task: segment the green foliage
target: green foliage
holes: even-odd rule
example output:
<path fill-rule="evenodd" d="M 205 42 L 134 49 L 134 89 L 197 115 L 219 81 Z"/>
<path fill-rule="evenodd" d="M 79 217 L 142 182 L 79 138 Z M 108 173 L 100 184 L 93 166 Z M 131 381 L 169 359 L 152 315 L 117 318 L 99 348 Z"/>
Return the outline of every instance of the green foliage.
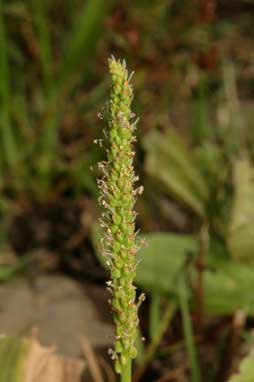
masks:
<path fill-rule="evenodd" d="M 193 282 L 195 283 L 196 277 L 196 271 L 194 265 L 194 261 L 198 251 L 199 244 L 197 239 L 192 235 L 187 235 L 161 232 L 144 235 L 144 239 L 150 244 L 146 247 L 142 247 L 137 255 L 140 266 L 137 271 L 136 280 L 137 284 L 152 294 L 157 293 L 162 294 L 177 294 L 177 281 L 183 272 L 189 271 Z M 225 249 L 211 243 L 207 260 L 207 267 L 203 274 L 204 280 L 204 303 L 206 314 L 218 315 L 231 314 L 237 310 L 242 310 L 249 314 L 253 311 L 254 299 L 252 291 L 252 286 L 254 282 L 254 277 L 252 268 L 247 265 L 231 260 Z M 95 225 L 93 228 L 93 243 L 99 254 L 99 227 Z M 99 256 L 100 261 L 105 262 L 103 258 Z"/>
<path fill-rule="evenodd" d="M 144 145 L 147 153 L 145 166 L 147 173 L 161 182 L 171 195 L 172 194 L 179 200 L 184 203 L 200 216 L 205 216 L 205 208 L 208 197 L 209 191 L 200 171 L 192 159 L 190 154 L 182 141 L 176 133 L 172 130 L 168 130 L 163 134 L 155 131 L 146 136 L 144 141 Z"/>
<path fill-rule="evenodd" d="M 229 382 L 254 382 L 254 355 L 252 350 L 250 353 L 250 354 L 245 357 L 242 361 L 239 368 L 239 372 L 230 378 Z"/>
<path fill-rule="evenodd" d="M 188 298 L 188 292 L 186 282 L 183 275 L 180 279 L 178 282 L 178 289 L 179 303 L 181 311 L 183 324 L 183 329 L 185 337 L 186 347 L 188 354 L 190 364 L 191 376 L 191 382 L 201 382 L 201 375 L 197 359 L 195 344 L 193 333 L 192 321 L 191 319 Z"/>
<path fill-rule="evenodd" d="M 252 53 L 238 23 L 231 24 L 217 19 L 207 23 L 206 6 L 193 9 L 191 0 L 177 1 L 160 0 L 150 4 L 144 0 L 128 4 L 102 0 L 54 1 L 33 0 L 29 1 L 3 0 L 0 5 L 0 208 L 8 214 L 15 213 L 39 200 L 55 200 L 60 194 L 67 198 L 83 197 L 86 190 L 92 198 L 97 197 L 96 176 L 89 167 L 102 159 L 102 153 L 91 143 L 98 134 L 97 112 L 105 101 L 108 83 L 103 79 L 105 58 L 112 49 L 118 54 L 124 55 L 136 70 L 135 85 L 139 96 L 133 110 L 142 109 L 144 134 L 140 140 L 142 148 L 138 148 L 137 165 L 146 184 L 147 199 L 138 206 L 140 227 L 150 232 L 157 229 L 163 232 L 143 235 L 150 245 L 136 254 L 139 265 L 135 281 L 151 294 L 150 336 L 154 342 L 161 319 L 160 302 L 177 295 L 177 282 L 183 274 L 191 281 L 188 290 L 188 304 L 193 302 L 191 286 L 196 286 L 197 274 L 195 263 L 199 250 L 198 232 L 205 221 L 209 226 L 210 247 L 204 255 L 203 287 L 205 313 L 214 315 L 231 314 L 239 308 L 252 315 L 254 300 L 251 292 L 254 281 L 251 269 L 253 261 L 254 186 L 253 181 L 253 105 L 251 101 Z M 27 265 L 20 262 L 18 266 L 1 265 L 0 280 L 5 281 L 13 277 Z M 176 227 L 173 213 L 180 211 L 183 223 Z M 173 207 L 163 210 L 162 196 Z M 15 202 L 15 211 L 10 209 L 9 198 Z M 217 40 L 224 49 L 216 51 Z M 231 57 L 237 64 L 228 62 L 228 51 Z M 240 84 L 240 102 L 237 95 L 237 85 Z M 143 162 L 146 169 L 142 175 Z M 102 110 L 102 117 L 108 112 Z"/>
<path fill-rule="evenodd" d="M 52 68 L 51 45 L 49 29 L 47 14 L 47 2 L 40 0 L 36 0 L 31 2 L 32 11 L 34 15 L 34 22 L 36 30 L 38 37 L 38 41 L 40 49 L 41 68 L 44 84 L 45 92 L 47 96 L 49 96 L 51 88 L 53 84 L 52 77 Z"/>
<path fill-rule="evenodd" d="M 138 270 L 136 280 L 138 284 L 152 293 L 156 291 L 163 294 L 176 293 L 176 282 L 181 274 L 189 268 L 192 280 L 195 284 L 196 276 L 194 262 L 198 249 L 198 241 L 192 235 L 183 235 L 168 233 L 153 233 L 144 237 L 149 243 L 149 247 L 141 249 L 138 255 L 141 264 Z M 243 264 L 230 260 L 226 253 L 224 255 L 216 246 L 211 245 L 209 251 L 207 262 L 207 267 L 203 274 L 204 280 L 204 304 L 207 314 L 217 315 L 230 314 L 240 309 L 250 314 L 253 310 L 254 298 L 252 291 L 252 286 L 254 282 L 254 277 L 252 269 L 247 264 Z M 190 264 L 188 268 L 184 265 Z"/>
<path fill-rule="evenodd" d="M 192 102 L 192 120 L 190 124 L 191 132 L 191 136 L 194 143 L 202 144 L 206 141 L 210 141 L 214 134 L 212 132 L 212 126 L 208 114 L 209 110 L 208 103 L 207 78 L 205 73 L 198 73 L 200 77 L 198 86 L 197 90 L 197 94 L 194 98 Z"/>
<path fill-rule="evenodd" d="M 17 162 L 18 158 L 18 149 L 17 149 L 10 118 L 11 106 L 11 91 L 10 76 L 7 47 L 8 45 L 7 34 L 5 30 L 2 0 L 0 3 L 0 123 L 2 146 L 4 153 L 4 159 L 11 168 Z"/>
<path fill-rule="evenodd" d="M 24 369 L 27 355 L 32 345 L 32 341 L 23 339 L 16 337 L 2 336 L 0 339 L 0 382 L 22 382 L 24 379 Z"/>
<path fill-rule="evenodd" d="M 206 268 L 203 272 L 204 294 L 204 305 L 207 313 L 214 314 L 232 314 L 236 309 L 241 309 L 248 313 L 252 312 L 254 303 L 252 288 L 254 280 L 252 271 L 245 261 L 252 261 L 254 244 L 253 240 L 254 210 L 254 202 L 253 165 L 247 157 L 247 154 L 238 160 L 234 159 L 233 166 L 233 200 L 228 190 L 230 186 L 230 172 L 225 172 L 225 162 L 223 163 L 215 143 L 210 142 L 202 143 L 195 152 L 195 156 L 191 156 L 191 152 L 186 149 L 180 137 L 170 131 L 164 134 L 154 131 L 145 138 L 146 160 L 146 169 L 149 175 L 159 180 L 166 188 L 166 192 L 191 208 L 210 223 L 210 247 L 209 252 L 206 256 Z M 154 265 L 154 278 L 158 274 L 162 275 L 154 285 L 150 284 L 151 289 L 161 287 L 164 292 L 172 290 L 169 283 L 174 279 L 166 277 L 163 267 L 171 272 L 179 259 L 171 255 L 171 260 L 174 265 L 168 263 L 167 253 L 175 253 L 173 242 L 167 246 L 162 241 L 162 247 L 158 245 L 150 249 L 156 253 L 156 265 Z M 196 274 L 195 267 L 191 267 L 192 279 L 195 286 Z M 150 278 L 153 272 L 152 267 L 148 267 L 145 260 L 143 272 L 149 269 Z M 221 239 L 221 246 L 213 245 L 218 240 L 218 233 Z M 193 251 L 188 244 L 184 253 Z M 149 257 L 144 249 L 141 253 L 142 257 Z M 193 252 L 196 256 L 198 244 L 196 240 L 196 248 Z M 240 259 L 246 263 L 239 263 Z M 234 260 L 230 259 L 231 254 Z"/>
<path fill-rule="evenodd" d="M 192 274 L 193 282 L 195 282 L 195 271 L 193 267 L 194 259 L 198 250 L 198 241 L 192 235 L 183 235 L 168 233 L 153 233 L 144 237 L 149 243 L 149 247 L 141 249 L 138 255 L 141 264 L 137 273 L 136 282 L 144 288 L 153 293 L 155 291 L 162 293 L 176 293 L 176 282 L 188 263 L 193 265 L 189 268 Z M 216 252 L 216 247 L 212 246 L 208 257 L 207 268 L 204 272 L 204 302 L 206 313 L 215 315 L 230 314 L 239 309 L 243 310 L 247 313 L 251 313 L 253 309 L 254 299 L 252 288 L 254 281 L 253 271 L 248 265 L 242 264 L 231 260 L 225 256 L 220 252 Z"/>
<path fill-rule="evenodd" d="M 233 257 L 238 260 L 254 261 L 254 237 L 253 233 L 254 221 L 254 169 L 252 164 L 249 160 L 247 156 L 246 156 L 234 162 L 234 190 L 235 190 L 233 202 L 232 215 L 229 228 L 228 246 Z"/>
<path fill-rule="evenodd" d="M 156 291 L 162 293 L 171 293 L 176 291 L 176 283 L 179 276 L 184 270 L 185 266 L 193 259 L 198 247 L 198 244 L 194 237 L 190 235 L 182 235 L 176 234 L 159 232 L 161 233 L 156 233 L 148 234 L 144 236 L 149 245 L 140 249 L 138 256 L 140 263 L 140 267 L 138 268 L 136 280 L 139 285 L 150 291 Z"/>
<path fill-rule="evenodd" d="M 69 28 L 65 26 L 60 41 L 56 42 L 55 27 L 52 26 L 52 7 L 48 1 L 36 0 L 26 2 L 22 4 L 18 2 L 11 4 L 1 0 L 0 15 L 0 100 L 1 156 L 2 176 L 6 178 L 2 186 L 4 191 L 7 187 L 16 192 L 32 193 L 34 199 L 47 199 L 56 181 L 64 176 L 70 182 L 75 180 L 76 189 L 92 188 L 95 194 L 94 180 L 87 176 L 87 182 L 74 174 L 73 166 L 68 166 L 65 160 L 60 133 L 72 93 L 83 77 L 89 77 L 89 66 L 94 58 L 95 53 L 104 28 L 103 24 L 113 2 L 93 1 L 86 1 L 75 18 L 73 27 Z M 88 164 L 81 151 L 75 157 L 75 162 Z M 25 40 L 21 44 L 16 42 L 13 36 L 21 27 L 21 39 Z M 21 45 L 27 43 L 31 58 Z M 67 9 L 67 3 L 63 3 L 62 10 Z M 73 13 L 67 15 L 69 22 Z M 57 28 L 62 28 L 57 19 Z M 85 76 L 80 76 L 83 70 Z M 73 14 L 77 11 L 75 6 Z M 89 101 L 89 95 L 85 98 Z"/>
<path fill-rule="evenodd" d="M 75 25 L 73 31 L 69 37 L 69 45 L 63 55 L 60 67 L 54 79 L 51 79 L 52 82 L 49 100 L 46 105 L 46 117 L 43 118 L 43 133 L 41 137 L 40 148 L 40 154 L 38 160 L 38 168 L 43 182 L 42 186 L 47 190 L 50 185 L 48 184 L 52 176 L 52 170 L 54 170 L 54 163 L 57 157 L 57 151 L 59 139 L 59 127 L 62 117 L 63 104 L 62 100 L 66 92 L 70 92 L 77 80 L 77 74 L 79 78 L 81 68 L 84 69 L 90 61 L 90 56 L 96 48 L 103 22 L 109 9 L 110 2 L 105 2 L 101 0 L 91 0 L 86 2 L 79 16 L 79 19 Z M 42 60 L 44 75 L 46 82 L 50 75 L 50 64 L 48 61 L 50 53 L 49 40 L 43 19 L 43 15 L 39 13 L 39 27 L 39 36 L 42 43 Z M 41 9 L 38 10 L 42 13 Z"/>
<path fill-rule="evenodd" d="M 76 21 L 74 29 L 72 33 L 69 37 L 69 43 L 67 51 L 64 54 L 61 66 L 59 70 L 59 77 L 57 81 L 58 85 L 62 87 L 73 75 L 76 76 L 78 71 L 85 68 L 89 62 L 94 51 L 97 45 L 98 40 L 101 34 L 103 23 L 112 3 L 111 0 L 106 2 L 102 0 L 90 0 L 85 2 L 83 8 L 80 13 L 78 20 Z"/>
<path fill-rule="evenodd" d="M 253 313 L 254 300 L 253 289 L 254 277 L 252 268 L 246 264 L 242 264 L 232 260 L 224 261 L 217 260 L 217 264 L 204 272 L 204 303 L 207 313 L 216 315 L 227 314 L 231 314 L 237 310 L 242 310 L 249 314 Z"/>

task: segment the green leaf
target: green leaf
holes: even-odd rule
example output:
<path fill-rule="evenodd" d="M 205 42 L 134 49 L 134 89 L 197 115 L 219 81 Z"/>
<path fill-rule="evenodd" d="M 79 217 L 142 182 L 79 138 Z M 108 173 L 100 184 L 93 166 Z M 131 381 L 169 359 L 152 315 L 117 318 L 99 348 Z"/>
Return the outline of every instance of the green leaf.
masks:
<path fill-rule="evenodd" d="M 253 314 L 254 300 L 253 288 L 254 282 L 254 276 L 253 269 L 248 264 L 240 263 L 232 259 L 224 243 L 212 238 L 210 242 L 210 247 L 205 257 L 206 267 L 203 273 L 204 297 L 204 307 L 207 314 L 214 315 L 224 315 L 231 314 L 238 310 L 242 310 L 247 313 Z M 191 267 L 192 285 L 196 285 L 196 269 Z"/>
<path fill-rule="evenodd" d="M 216 267 L 209 267 L 204 273 L 204 303 L 207 313 L 219 315 L 226 314 L 231 314 L 237 310 L 242 310 L 248 313 L 253 313 L 254 301 L 253 287 L 254 283 L 254 276 L 253 269 L 246 264 L 242 264 L 232 260 L 218 262 Z"/>
<path fill-rule="evenodd" d="M 228 247 L 233 257 L 238 260 L 250 260 L 254 261 L 254 169 L 247 157 L 243 157 L 242 159 L 235 162 L 234 165 L 234 183 L 235 193 L 233 203 L 232 216 L 229 231 Z"/>
<path fill-rule="evenodd" d="M 194 154 L 195 158 L 195 162 L 199 164 L 199 168 L 202 173 L 204 177 L 209 177 L 209 185 L 212 182 L 217 181 L 221 179 L 225 180 L 227 173 L 227 169 L 225 165 L 225 161 L 223 157 L 223 153 L 220 147 L 215 143 L 211 141 L 206 141 L 202 143 L 202 144 L 195 148 Z M 218 173 L 218 169 L 221 171 Z"/>
<path fill-rule="evenodd" d="M 189 235 L 169 233 L 154 233 L 145 235 L 145 239 L 147 242 L 147 247 L 143 247 L 138 253 L 138 258 L 140 261 L 137 272 L 136 282 L 148 290 L 155 291 L 166 292 L 166 293 L 175 291 L 177 278 L 181 271 L 183 271 L 185 263 L 190 255 L 197 252 L 197 242 L 193 236 Z"/>
<path fill-rule="evenodd" d="M 252 350 L 249 355 L 244 358 L 241 363 L 239 368 L 239 372 L 230 378 L 229 382 L 254 382 L 254 354 Z"/>
<path fill-rule="evenodd" d="M 205 181 L 200 171 L 192 158 L 191 154 L 178 135 L 172 130 L 167 130 L 164 134 L 154 131 L 147 136 L 144 141 L 144 144 L 147 155 L 145 165 L 147 173 L 162 183 L 169 194 L 174 196 L 188 206 L 200 216 L 205 215 L 205 207 L 208 197 L 209 190 Z"/>
<path fill-rule="evenodd" d="M 247 265 L 231 260 L 225 255 L 225 250 L 212 245 L 207 261 L 207 269 L 203 272 L 204 292 L 204 303 L 205 311 L 209 314 L 216 315 L 231 314 L 240 309 L 252 314 L 254 305 L 254 296 L 253 292 L 254 278 L 254 274 L 252 268 Z M 172 293 L 176 292 L 176 282 L 191 254 L 196 254 L 198 250 L 198 242 L 194 236 L 161 232 L 148 234 L 144 236 L 147 243 L 147 247 L 143 247 L 138 253 L 139 264 L 137 270 L 136 282 L 142 287 L 150 292 L 168 293 Z M 92 239 L 94 245 L 97 250 L 97 254 L 100 253 L 100 226 L 94 225 L 92 232 Z M 195 284 L 196 271 L 192 268 L 193 283 Z M 106 258 L 97 255 L 101 262 L 105 265 Z"/>
<path fill-rule="evenodd" d="M 146 248 L 142 248 L 138 254 L 140 261 L 137 271 L 136 282 L 144 288 L 152 292 L 157 291 L 163 293 L 175 292 L 176 282 L 180 274 L 184 270 L 184 266 L 192 253 L 196 254 L 198 250 L 198 242 L 192 235 L 184 235 L 169 233 L 154 233 L 145 235 L 145 239 L 148 244 Z M 207 270 L 204 273 L 204 303 L 206 312 L 210 314 L 231 314 L 237 310 L 241 309 L 248 313 L 252 313 L 254 305 L 254 296 L 253 292 L 254 278 L 254 274 L 252 268 L 245 264 L 230 260 L 220 252 L 220 260 L 216 259 L 215 253 L 209 253 Z M 215 250 L 213 245 L 211 251 Z"/>

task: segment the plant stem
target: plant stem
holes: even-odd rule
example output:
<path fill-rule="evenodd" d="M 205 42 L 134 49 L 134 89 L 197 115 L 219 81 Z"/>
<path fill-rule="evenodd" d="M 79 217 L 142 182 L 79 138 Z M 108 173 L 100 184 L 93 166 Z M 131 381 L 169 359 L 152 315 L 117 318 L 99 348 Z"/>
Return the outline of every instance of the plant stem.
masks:
<path fill-rule="evenodd" d="M 131 374 L 132 364 L 132 360 L 130 357 L 127 361 L 126 359 L 126 363 L 122 370 L 121 381 L 122 382 L 130 382 L 132 381 Z"/>
<path fill-rule="evenodd" d="M 189 359 L 191 375 L 191 382 L 201 382 L 201 378 L 199 366 L 198 364 L 196 351 L 193 334 L 192 324 L 189 311 L 187 291 L 186 288 L 186 284 L 183 276 L 179 282 L 178 290 L 179 300 L 183 323 L 183 329 L 185 338 L 186 346 L 187 351 Z"/>
<path fill-rule="evenodd" d="M 195 290 L 196 305 L 197 317 L 197 326 L 199 331 L 203 330 L 202 329 L 203 323 L 203 302 L 204 298 L 203 283 L 203 274 L 205 266 L 205 257 L 208 249 L 209 241 L 209 227 L 208 222 L 205 221 L 202 226 L 201 228 L 200 237 L 200 245 L 198 255 L 196 260 L 197 278 L 197 284 Z"/>
<path fill-rule="evenodd" d="M 169 300 L 162 315 L 160 322 L 155 335 L 145 351 L 144 357 L 143 358 L 142 363 L 136 370 L 134 377 L 135 380 L 139 380 L 139 379 L 144 372 L 149 362 L 152 360 L 159 345 L 169 325 L 169 324 L 173 317 L 177 307 L 176 301 L 174 300 Z"/>
<path fill-rule="evenodd" d="M 152 292 L 151 297 L 150 307 L 149 312 L 149 336 L 151 341 L 153 341 L 155 336 L 156 336 L 157 329 L 159 325 L 160 321 L 160 306 L 161 298 L 160 294 L 156 292 Z"/>

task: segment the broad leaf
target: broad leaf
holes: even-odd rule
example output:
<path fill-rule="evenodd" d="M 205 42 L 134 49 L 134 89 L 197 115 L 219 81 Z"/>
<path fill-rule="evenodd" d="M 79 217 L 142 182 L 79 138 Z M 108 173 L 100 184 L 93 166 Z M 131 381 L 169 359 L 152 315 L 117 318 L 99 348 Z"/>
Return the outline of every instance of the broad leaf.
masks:
<path fill-rule="evenodd" d="M 140 262 L 137 271 L 137 277 L 136 279 L 137 283 L 144 287 L 153 291 L 156 290 L 163 292 L 171 292 L 175 291 L 177 278 L 181 271 L 183 271 L 185 263 L 190 255 L 195 254 L 197 250 L 197 241 L 190 235 L 167 233 L 154 233 L 152 234 L 147 234 L 145 238 L 147 242 L 147 247 L 143 247 L 138 254 L 138 258 Z"/>
<path fill-rule="evenodd" d="M 205 309 L 208 314 L 218 315 L 231 314 L 238 310 L 242 310 L 248 313 L 253 313 L 254 301 L 253 289 L 254 281 L 254 275 L 252 267 L 234 260 L 230 256 L 224 242 L 212 239 L 209 246 L 209 249 L 205 257 L 206 267 L 203 273 L 204 295 L 204 305 Z M 195 286 L 196 278 L 196 270 L 192 269 L 193 283 Z"/>
<path fill-rule="evenodd" d="M 230 259 L 224 247 L 215 243 L 217 242 L 211 242 L 209 253 L 207 255 L 207 269 L 203 272 L 204 294 L 204 306 L 207 313 L 212 315 L 231 314 L 237 310 L 241 309 L 248 313 L 253 313 L 254 301 L 253 287 L 254 283 L 254 273 L 252 268 L 245 264 Z M 136 280 L 137 284 L 151 292 L 168 293 L 172 293 L 176 292 L 177 279 L 181 272 L 185 271 L 185 265 L 188 260 L 192 260 L 192 255 L 196 255 L 198 251 L 198 241 L 194 236 L 161 232 L 148 234 L 144 236 L 148 246 L 142 248 L 138 253 L 138 264 Z M 94 225 L 92 234 L 93 242 L 100 260 L 104 265 L 106 259 L 99 255 L 100 251 L 99 239 L 101 234 L 98 225 Z M 194 267 L 191 267 L 192 284 L 195 285 L 196 281 L 196 271 Z"/>
<path fill-rule="evenodd" d="M 193 210 L 199 215 L 203 216 L 205 212 L 205 205 L 208 198 L 208 189 L 205 181 L 191 156 L 191 154 L 178 135 L 172 130 L 168 130 L 164 134 L 154 131 L 145 137 L 144 144 L 147 155 L 145 165 L 147 173 L 161 182 L 169 193 L 177 198 Z"/>
<path fill-rule="evenodd" d="M 252 268 L 247 265 L 232 260 L 223 252 L 223 249 L 211 243 L 210 253 L 207 254 L 207 269 L 203 272 L 204 290 L 204 303 L 205 309 L 208 314 L 231 314 L 237 310 L 241 309 L 248 313 L 252 313 L 254 305 L 254 296 L 253 292 L 254 278 L 254 274 Z M 155 290 L 166 293 L 174 292 L 177 279 L 180 273 L 184 270 L 184 266 L 191 254 L 196 255 L 198 250 L 198 242 L 192 235 L 181 235 L 169 233 L 153 233 L 145 236 L 148 246 L 140 251 L 138 256 L 140 260 L 136 281 L 141 286 L 151 291 Z M 197 278 L 193 277 L 194 286 Z M 197 274 L 192 266 L 193 273 Z"/>
<path fill-rule="evenodd" d="M 254 286 L 254 273 L 252 268 L 245 264 L 242 264 L 232 260 L 218 262 L 217 267 L 209 269 L 204 272 L 204 300 L 205 308 L 208 313 L 217 315 L 224 314 L 231 314 L 237 310 L 241 309 L 248 313 L 253 313 L 254 303 L 253 284 Z"/>
<path fill-rule="evenodd" d="M 207 270 L 203 272 L 204 290 L 204 305 L 207 313 L 216 315 L 225 314 L 231 314 L 237 310 L 241 309 L 248 313 L 253 313 L 254 301 L 253 287 L 254 283 L 254 276 L 253 269 L 247 265 L 232 260 L 223 253 L 221 248 L 218 249 L 215 245 L 211 245 L 210 253 L 207 256 Z M 193 236 L 168 233 L 155 233 L 144 236 L 148 243 L 147 247 L 141 249 L 138 255 L 140 262 L 138 267 L 136 280 L 138 284 L 150 291 L 158 291 L 164 293 L 170 293 L 175 292 L 176 281 L 180 273 L 184 271 L 184 266 L 192 254 L 196 256 L 198 249 L 198 242 Z M 196 279 L 194 276 L 193 283 L 195 285 Z M 197 274 L 192 266 L 193 273 Z"/>

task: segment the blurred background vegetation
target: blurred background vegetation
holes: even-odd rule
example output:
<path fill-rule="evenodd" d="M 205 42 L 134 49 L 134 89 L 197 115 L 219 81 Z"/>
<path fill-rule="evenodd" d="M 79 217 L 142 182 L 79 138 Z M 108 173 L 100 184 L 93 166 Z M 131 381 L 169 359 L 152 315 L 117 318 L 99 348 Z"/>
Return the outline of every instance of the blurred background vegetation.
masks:
<path fill-rule="evenodd" d="M 105 153 L 93 140 L 102 138 L 109 91 L 107 59 L 111 54 L 126 59 L 129 68 L 134 70 L 135 112 L 139 117 L 136 169 L 146 190 L 137 203 L 138 225 L 148 242 L 148 247 L 140 250 L 141 261 L 137 277 L 138 287 L 146 290 L 149 298 L 141 311 L 141 326 L 153 345 L 152 350 L 142 351 L 137 376 L 144 372 L 147 364 L 158 356 L 162 357 L 159 370 L 150 366 L 151 380 L 158 378 L 165 370 L 165 353 L 168 358 L 173 351 L 168 345 L 185 338 L 191 381 L 225 381 L 231 371 L 237 342 L 249 343 L 253 326 L 254 296 L 253 292 L 254 278 L 254 140 L 254 32 L 253 28 L 254 4 L 252 0 L 157 0 L 153 1 L 57 0 L 0 0 L 0 156 L 1 256 L 0 279 L 6 282 L 21 273 L 33 278 L 37 273 L 60 270 L 82 281 L 103 282 L 106 276 L 97 253 L 98 229 L 96 223 L 98 214 L 96 179 L 99 175 L 96 165 Z M 180 310 L 183 321 L 182 333 L 175 322 L 177 334 L 162 340 L 171 319 Z M 239 311 L 244 312 L 245 318 L 236 339 L 233 322 Z M 204 346 L 206 357 L 201 351 Z"/>

